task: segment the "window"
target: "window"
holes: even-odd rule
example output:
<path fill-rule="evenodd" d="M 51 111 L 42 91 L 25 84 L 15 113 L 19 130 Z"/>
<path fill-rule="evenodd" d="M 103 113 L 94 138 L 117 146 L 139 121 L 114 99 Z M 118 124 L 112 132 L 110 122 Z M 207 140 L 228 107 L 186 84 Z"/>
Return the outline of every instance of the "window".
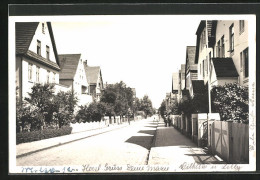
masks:
<path fill-rule="evenodd" d="M 240 53 L 240 69 L 241 73 L 243 70 L 244 77 L 247 78 L 249 73 L 249 69 L 248 64 L 249 63 L 248 60 L 248 48 L 245 49 L 245 50 Z"/>
<path fill-rule="evenodd" d="M 221 41 L 221 57 L 225 57 L 225 47 L 224 40 L 224 36 L 222 36 Z"/>
<path fill-rule="evenodd" d="M 205 76 L 204 67 L 204 61 L 203 59 L 202 66 L 203 70 L 202 68 L 203 78 Z"/>
<path fill-rule="evenodd" d="M 40 55 L 41 55 L 41 41 L 37 40 L 37 54 Z"/>
<path fill-rule="evenodd" d="M 230 52 L 231 54 L 234 50 L 234 24 L 232 24 L 229 29 L 230 39 Z"/>
<path fill-rule="evenodd" d="M 240 35 L 243 31 L 244 33 L 244 20 L 239 20 L 239 29 Z"/>
<path fill-rule="evenodd" d="M 220 46 L 220 39 L 217 44 L 217 57 L 220 57 L 220 51 L 221 53 Z"/>
<path fill-rule="evenodd" d="M 39 75 L 40 67 L 37 66 L 36 69 L 36 82 L 39 82 Z"/>
<path fill-rule="evenodd" d="M 50 53 L 49 46 L 46 45 L 46 59 L 50 60 L 48 59 L 51 59 L 49 57 Z"/>
<path fill-rule="evenodd" d="M 200 76 L 201 74 L 201 63 L 200 65 Z"/>
<path fill-rule="evenodd" d="M 209 74 L 208 73 L 208 65 L 207 67 L 208 63 L 207 64 L 208 57 L 206 55 L 205 64 L 205 75 Z"/>
<path fill-rule="evenodd" d="M 32 78 L 32 68 L 33 64 L 29 63 L 28 70 L 28 80 L 30 80 L 31 82 Z"/>
<path fill-rule="evenodd" d="M 243 63 L 243 54 L 244 53 L 240 52 L 240 71 L 242 71 Z"/>
<path fill-rule="evenodd" d="M 210 69 L 211 67 L 211 52 L 209 52 L 209 72 L 212 70 Z"/>
<path fill-rule="evenodd" d="M 50 71 L 48 69 L 47 74 L 47 83 L 50 83 Z"/>
<path fill-rule="evenodd" d="M 46 24 L 42 23 L 42 33 L 45 34 L 45 25 Z"/>
<path fill-rule="evenodd" d="M 53 73 L 53 77 L 52 82 L 55 83 L 55 79 L 56 73 Z"/>
<path fill-rule="evenodd" d="M 246 48 L 243 52 L 244 66 L 244 77 L 248 77 L 248 72 L 249 71 L 248 67 L 249 69 L 248 64 L 248 48 Z"/>

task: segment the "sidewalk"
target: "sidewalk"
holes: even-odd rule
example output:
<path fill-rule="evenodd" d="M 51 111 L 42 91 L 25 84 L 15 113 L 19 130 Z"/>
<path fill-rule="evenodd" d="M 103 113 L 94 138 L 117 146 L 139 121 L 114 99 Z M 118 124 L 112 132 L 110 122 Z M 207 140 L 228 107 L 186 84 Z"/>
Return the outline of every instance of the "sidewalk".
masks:
<path fill-rule="evenodd" d="M 125 127 L 129 125 L 128 122 L 124 122 L 123 124 L 119 124 L 111 125 L 107 127 L 98 129 L 85 131 L 57 137 L 36 141 L 25 143 L 20 144 L 16 145 L 16 158 L 24 157 L 25 156 L 41 151 L 49 149 L 55 147 L 72 142 L 76 141 L 93 136 L 107 132 L 117 129 Z M 142 120 L 137 120 L 139 121 L 131 121 L 131 125 L 132 124 L 136 123 Z"/>
<path fill-rule="evenodd" d="M 219 164 L 224 162 L 218 159 L 214 156 L 210 155 L 205 152 L 203 148 L 200 148 L 188 138 L 182 134 L 177 130 L 173 127 L 165 127 L 164 122 L 160 121 L 157 128 L 156 133 L 154 145 L 151 149 L 148 162 L 148 165 L 158 165 L 156 164 L 164 165 L 168 165 L 176 163 L 185 162 L 189 163 L 208 164 Z"/>

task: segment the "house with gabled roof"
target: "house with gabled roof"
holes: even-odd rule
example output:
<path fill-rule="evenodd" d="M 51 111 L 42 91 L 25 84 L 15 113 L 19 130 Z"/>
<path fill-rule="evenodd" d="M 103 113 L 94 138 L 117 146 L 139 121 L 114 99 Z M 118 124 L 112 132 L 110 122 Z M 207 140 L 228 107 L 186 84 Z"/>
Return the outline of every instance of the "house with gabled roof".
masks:
<path fill-rule="evenodd" d="M 238 70 L 239 64 L 239 54 L 241 49 L 244 49 L 239 47 L 243 45 L 246 50 L 247 48 L 247 43 L 240 43 L 240 42 L 237 36 L 239 36 L 237 32 L 239 27 L 238 24 L 239 21 L 235 22 L 231 21 L 207 21 L 207 29 L 206 28 L 206 21 L 201 21 L 197 31 L 197 45 L 196 50 L 195 61 L 198 65 L 198 80 L 204 80 L 205 86 L 210 81 L 210 88 L 215 85 L 223 85 L 227 83 L 236 83 L 242 80 L 239 76 L 241 74 Z M 246 52 L 247 61 L 248 63 L 248 52 Z M 208 38 L 208 45 L 206 42 L 205 38 Z M 247 41 L 246 37 L 243 41 Z M 202 33 L 206 31 L 207 30 L 207 33 Z M 237 40 L 236 44 L 233 43 Z M 208 37 L 205 35 L 208 34 Z M 242 54 L 240 58 L 242 58 Z"/>
<path fill-rule="evenodd" d="M 93 96 L 94 99 L 98 101 L 100 100 L 102 90 L 104 89 L 103 80 L 100 66 L 88 66 L 87 61 L 85 61 L 84 64 L 85 74 L 88 84 L 89 89 L 88 91 L 89 95 Z"/>
<path fill-rule="evenodd" d="M 18 88 L 18 92 L 17 94 L 20 100 L 28 96 L 28 92 L 30 92 L 32 86 L 36 83 L 48 83 L 59 84 L 59 79 L 60 63 L 53 34 L 52 27 L 50 22 L 16 22 L 15 27 L 15 33 L 16 60 L 16 85 Z"/>
<path fill-rule="evenodd" d="M 218 20 L 216 26 L 216 31 L 214 49 L 214 57 L 219 59 L 221 61 L 227 60 L 226 64 L 228 65 L 228 69 L 230 73 L 228 76 L 232 76 L 233 78 L 237 78 L 237 82 L 241 85 L 248 86 L 249 76 L 249 58 L 248 27 L 248 20 Z M 219 77 L 224 76 L 219 74 L 217 76 Z M 233 64 L 230 63 L 232 58 Z M 235 73 L 235 68 L 238 73 Z"/>
<path fill-rule="evenodd" d="M 84 63 L 81 57 L 81 54 L 59 54 L 60 64 L 60 68 L 61 68 L 60 72 L 60 76 L 59 78 L 60 84 L 62 84 L 69 87 L 70 90 L 75 93 L 75 94 L 78 98 L 78 105 L 86 105 L 91 102 L 92 102 L 92 97 L 88 95 L 88 91 L 89 85 L 87 81 L 86 74 L 84 66 Z"/>

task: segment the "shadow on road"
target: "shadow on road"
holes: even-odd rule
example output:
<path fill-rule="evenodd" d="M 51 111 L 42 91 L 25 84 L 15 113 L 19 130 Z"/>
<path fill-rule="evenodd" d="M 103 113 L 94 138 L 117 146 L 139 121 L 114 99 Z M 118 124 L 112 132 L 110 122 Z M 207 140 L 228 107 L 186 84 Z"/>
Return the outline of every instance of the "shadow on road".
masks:
<path fill-rule="evenodd" d="M 182 134 L 176 130 L 172 127 L 161 127 L 157 129 L 157 138 L 155 146 L 157 147 L 172 146 L 179 146 L 182 148 L 189 148 L 196 147 L 196 145 L 193 141 L 186 137 Z"/>
<path fill-rule="evenodd" d="M 135 144 L 143 147 L 147 149 L 148 151 L 151 148 L 153 139 L 153 136 L 132 136 L 132 137 L 125 141 L 125 142 Z"/>
<path fill-rule="evenodd" d="M 206 154 L 184 154 L 187 156 L 192 156 L 194 159 L 196 163 L 201 164 L 225 164 L 225 162 L 221 161 L 220 161 L 216 158 L 213 156 Z"/>
<path fill-rule="evenodd" d="M 155 134 L 155 130 L 141 130 L 137 133 L 142 133 L 146 134 L 153 135 Z"/>

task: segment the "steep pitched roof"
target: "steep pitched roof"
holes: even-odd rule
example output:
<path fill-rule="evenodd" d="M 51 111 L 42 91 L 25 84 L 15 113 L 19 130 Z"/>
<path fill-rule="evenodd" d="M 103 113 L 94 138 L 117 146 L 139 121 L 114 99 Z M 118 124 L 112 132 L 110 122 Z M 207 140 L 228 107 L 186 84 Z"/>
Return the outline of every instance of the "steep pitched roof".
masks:
<path fill-rule="evenodd" d="M 205 88 L 204 81 L 202 80 L 192 80 L 192 86 L 194 95 L 195 94 L 200 94 L 205 92 Z"/>
<path fill-rule="evenodd" d="M 60 54 L 59 56 L 58 54 L 61 63 L 60 64 L 61 69 L 60 74 L 60 79 L 73 79 L 75 75 L 79 62 L 81 55 L 82 54 Z"/>
<path fill-rule="evenodd" d="M 236 68 L 232 59 L 233 58 L 212 58 L 212 59 L 216 74 L 217 77 L 238 77 L 238 74 Z"/>
<path fill-rule="evenodd" d="M 26 53 L 29 47 L 34 35 L 36 30 L 39 23 L 39 22 L 17 22 L 15 23 L 16 35 L 16 54 L 22 54 Z"/>
<path fill-rule="evenodd" d="M 16 54 L 21 54 L 25 55 L 30 56 L 30 52 L 28 50 L 34 35 L 37 28 L 39 24 L 39 22 L 17 22 L 15 23 L 16 35 Z M 56 61 L 56 62 L 59 66 L 60 64 L 56 47 L 56 45 L 52 29 L 51 23 L 49 22 L 47 22 L 47 26 L 50 34 L 50 38 L 52 43 L 54 53 Z M 46 64 L 47 61 L 42 61 L 43 58 L 41 57 L 42 58 L 37 58 L 38 61 L 42 63 Z M 49 64 L 53 64 L 51 63 L 47 63 L 47 65 Z"/>
<path fill-rule="evenodd" d="M 89 66 L 85 63 L 84 62 L 85 73 L 86 71 L 87 82 L 90 84 L 96 84 L 100 73 L 100 66 Z"/>
<path fill-rule="evenodd" d="M 208 39 L 208 43 L 209 47 L 213 47 L 215 43 L 215 36 L 216 32 L 217 20 L 207 20 L 207 25 Z M 204 20 L 203 19 L 200 23 L 196 32 L 197 37 L 196 44 L 195 62 L 196 65 L 198 62 L 199 51 L 200 45 L 199 47 L 200 43 L 200 37 L 202 32 L 206 25 L 206 21 Z"/>
<path fill-rule="evenodd" d="M 196 46 L 187 46 L 186 51 L 186 60 L 187 60 L 189 61 L 185 63 L 187 64 L 192 65 L 195 63 L 195 56 Z"/>

